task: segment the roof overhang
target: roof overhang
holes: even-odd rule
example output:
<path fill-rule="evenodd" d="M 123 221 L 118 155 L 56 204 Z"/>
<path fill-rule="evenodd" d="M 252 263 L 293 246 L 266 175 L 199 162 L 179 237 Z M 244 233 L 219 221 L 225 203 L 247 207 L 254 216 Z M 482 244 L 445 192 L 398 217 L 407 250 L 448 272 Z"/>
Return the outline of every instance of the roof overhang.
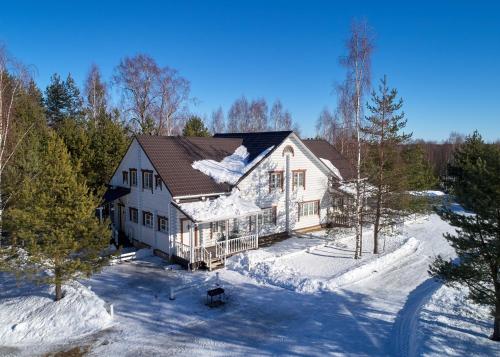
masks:
<path fill-rule="evenodd" d="M 131 189 L 127 187 L 115 186 L 116 187 L 111 186 L 110 188 L 109 186 L 102 198 L 103 203 L 108 203 L 116 200 L 130 193 Z"/>

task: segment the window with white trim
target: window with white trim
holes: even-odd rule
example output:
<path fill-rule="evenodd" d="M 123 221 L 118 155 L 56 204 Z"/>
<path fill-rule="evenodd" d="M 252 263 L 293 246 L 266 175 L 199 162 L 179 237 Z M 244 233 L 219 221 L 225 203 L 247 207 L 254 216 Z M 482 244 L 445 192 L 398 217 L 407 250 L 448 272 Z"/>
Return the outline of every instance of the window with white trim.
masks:
<path fill-rule="evenodd" d="M 167 218 L 162 216 L 158 216 L 158 231 L 165 233 L 168 233 L 168 222 Z"/>
<path fill-rule="evenodd" d="M 149 212 L 143 211 L 143 225 L 149 228 L 153 228 L 153 214 Z"/>
<path fill-rule="evenodd" d="M 305 217 L 309 216 L 318 215 L 319 213 L 319 201 L 311 201 L 309 202 L 305 202 L 300 204 L 300 210 L 299 208 L 300 217 Z"/>
<path fill-rule="evenodd" d="M 130 169 L 130 186 L 137 186 L 137 170 L 135 169 Z"/>
<path fill-rule="evenodd" d="M 278 171 L 276 172 L 270 172 L 269 175 L 269 192 L 279 189 L 281 190 L 283 187 L 283 176 L 282 172 Z"/>
<path fill-rule="evenodd" d="M 305 189 L 305 170 L 298 170 L 292 172 L 292 184 L 293 190 L 295 190 L 299 187 L 301 187 Z"/>
<path fill-rule="evenodd" d="M 138 223 L 138 210 L 136 208 L 130 207 L 129 208 L 129 219 L 131 222 Z"/>
<path fill-rule="evenodd" d="M 276 207 L 269 207 L 271 208 L 266 208 L 261 210 L 261 214 L 259 216 L 259 225 L 267 225 L 276 224 Z"/>
<path fill-rule="evenodd" d="M 152 190 L 153 188 L 153 172 L 144 170 L 143 172 L 142 170 L 142 185 L 143 189 Z"/>
<path fill-rule="evenodd" d="M 122 181 L 124 185 L 128 185 L 128 171 L 123 171 L 122 174 Z"/>

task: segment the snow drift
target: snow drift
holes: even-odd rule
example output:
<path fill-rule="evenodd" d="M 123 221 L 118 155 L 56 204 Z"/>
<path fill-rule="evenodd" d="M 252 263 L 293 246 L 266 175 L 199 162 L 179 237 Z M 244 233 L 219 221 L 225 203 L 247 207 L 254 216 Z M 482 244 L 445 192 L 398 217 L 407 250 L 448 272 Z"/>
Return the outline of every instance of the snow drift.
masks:
<path fill-rule="evenodd" d="M 302 293 L 315 293 L 323 291 L 331 291 L 356 282 L 366 278 L 376 272 L 386 269 L 395 264 L 400 260 L 415 253 L 420 247 L 421 242 L 412 237 L 405 241 L 405 243 L 397 249 L 352 269 L 341 272 L 328 278 L 313 278 L 303 275 L 299 270 L 281 263 L 280 260 L 285 257 L 276 257 L 269 253 L 262 251 L 256 254 L 253 252 L 244 252 L 230 259 L 228 263 L 228 268 L 236 271 L 244 275 L 249 276 L 262 283 L 266 283 Z"/>
<path fill-rule="evenodd" d="M 78 282 L 74 282 L 63 287 L 65 295 L 63 299 L 57 302 L 54 301 L 54 288 L 45 286 L 32 289 L 24 295 L 2 299 L 0 299 L 0 345 L 10 346 L 19 345 L 27 345 L 41 343 L 56 342 L 78 337 L 99 331 L 110 326 L 112 322 L 111 317 L 105 307 L 105 302 L 93 292 Z"/>
<path fill-rule="evenodd" d="M 233 185 L 237 183 L 240 178 L 261 160 L 266 155 L 272 150 L 274 146 L 272 146 L 265 150 L 250 162 L 248 162 L 249 154 L 245 146 L 241 145 L 236 149 L 234 153 L 229 156 L 227 156 L 219 162 L 210 159 L 194 161 L 192 167 L 213 178 L 218 183 L 227 183 Z"/>

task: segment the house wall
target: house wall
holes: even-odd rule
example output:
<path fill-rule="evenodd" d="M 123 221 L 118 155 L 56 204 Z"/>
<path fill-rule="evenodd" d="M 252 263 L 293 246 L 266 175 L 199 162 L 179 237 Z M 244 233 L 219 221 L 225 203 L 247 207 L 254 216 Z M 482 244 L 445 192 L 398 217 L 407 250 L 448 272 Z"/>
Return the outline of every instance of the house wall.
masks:
<path fill-rule="evenodd" d="M 292 135 L 283 142 L 279 147 L 245 178 L 238 185 L 243 197 L 252 200 L 261 208 L 277 206 L 277 223 L 261 227 L 260 235 L 279 233 L 286 231 L 286 177 L 284 181 L 283 191 L 277 190 L 269 193 L 269 171 L 286 171 L 286 158 L 283 154 L 283 149 L 288 146 L 292 147 L 294 154 L 290 158 L 289 182 L 290 188 L 290 203 L 289 207 L 290 213 L 290 229 L 294 230 L 316 226 L 326 221 L 327 210 L 329 199 L 327 188 L 329 171 L 315 159 L 313 155 L 305 149 L 296 137 Z M 320 215 L 298 218 L 298 211 L 299 203 L 314 200 L 320 200 Z M 292 170 L 305 170 L 305 189 L 300 187 L 294 191 L 292 187 Z"/>
<path fill-rule="evenodd" d="M 114 202 L 114 221 L 118 225 L 119 220 L 118 211 L 118 203 L 125 205 L 125 227 L 124 231 L 128 236 L 166 253 L 169 253 L 169 235 L 165 233 L 158 231 L 158 215 L 169 218 L 170 232 L 178 232 L 178 212 L 170 206 L 171 196 L 166 186 L 162 183 L 162 190 L 156 188 L 153 179 L 153 190 L 144 190 L 142 187 L 142 174 L 141 170 L 152 170 L 155 176 L 157 173 L 152 164 L 140 146 L 138 142 L 134 139 L 120 164 L 112 178 L 110 184 L 114 186 L 130 187 L 131 193 Z M 147 211 L 153 213 L 153 229 L 143 225 L 142 211 Z M 137 168 L 137 186 L 130 186 L 130 168 Z M 129 206 L 138 209 L 138 223 L 132 222 L 130 218 Z M 129 171 L 129 184 L 123 184 L 122 173 L 123 171 Z"/>

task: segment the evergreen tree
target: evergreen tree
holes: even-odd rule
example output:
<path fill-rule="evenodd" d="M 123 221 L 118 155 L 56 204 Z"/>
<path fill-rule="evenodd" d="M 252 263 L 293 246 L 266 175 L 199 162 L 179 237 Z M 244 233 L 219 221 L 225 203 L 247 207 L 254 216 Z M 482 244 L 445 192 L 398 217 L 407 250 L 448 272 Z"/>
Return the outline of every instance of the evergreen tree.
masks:
<path fill-rule="evenodd" d="M 206 127 L 202 119 L 196 116 L 192 116 L 187 121 L 183 130 L 182 135 L 190 137 L 194 136 L 199 137 L 206 137 L 210 136 L 209 130 Z"/>
<path fill-rule="evenodd" d="M 438 179 L 434 173 L 432 168 L 429 163 L 425 158 L 424 150 L 420 144 L 411 144 L 404 147 L 401 154 L 403 159 L 406 179 L 408 189 L 417 191 L 433 189 L 438 186 Z"/>
<path fill-rule="evenodd" d="M 6 217 L 11 239 L 9 251 L 2 251 L 3 255 L 7 255 L 10 268 L 16 269 L 17 273 L 28 274 L 40 282 L 55 285 L 55 301 L 59 300 L 63 297 L 62 286 L 65 282 L 84 276 L 88 276 L 100 268 L 106 261 L 101 255 L 104 248 L 109 244 L 110 232 L 106 224 L 101 224 L 95 216 L 95 212 L 98 202 L 88 189 L 79 174 L 78 169 L 72 166 L 69 155 L 63 142 L 52 132 L 43 147 L 41 154 L 42 159 L 38 174 L 29 182 L 25 182 L 21 185 L 19 194 L 16 198 L 16 204 L 7 213 Z"/>
<path fill-rule="evenodd" d="M 76 120 L 81 119 L 82 111 L 82 101 L 79 90 L 70 74 L 69 73 L 66 81 L 63 81 L 58 74 L 54 74 L 51 78 L 51 82 L 47 87 L 45 93 L 46 114 L 49 125 L 57 129 L 64 119 L 69 118 Z"/>
<path fill-rule="evenodd" d="M 126 129 L 119 120 L 119 113 L 115 111 L 109 114 L 104 112 L 98 113 L 97 119 L 88 121 L 88 156 L 82 159 L 82 170 L 87 180 L 87 183 L 94 193 L 98 193 L 109 181 L 117 165 L 117 158 L 121 158 L 127 149 L 130 141 Z"/>
<path fill-rule="evenodd" d="M 370 182 L 374 186 L 370 193 L 374 199 L 374 206 L 372 214 L 374 227 L 374 254 L 378 254 L 378 236 L 384 226 L 394 224 L 394 214 L 400 211 L 403 198 L 402 194 L 405 190 L 405 183 L 398 147 L 410 138 L 412 134 L 406 134 L 401 132 L 405 127 L 407 121 L 404 117 L 404 113 L 400 111 L 403 104 L 402 99 L 397 100 L 397 90 L 388 88 L 385 75 L 379 86 L 379 95 L 373 91 L 371 99 L 373 104 L 368 106 L 371 115 L 366 118 L 368 124 L 361 129 L 367 135 L 368 155 L 364 165 Z"/>
<path fill-rule="evenodd" d="M 485 144 L 480 135 L 476 131 L 455 153 L 448 170 L 451 179 L 451 189 L 457 203 L 473 213 L 469 214 L 454 211 L 449 207 L 440 208 L 436 211 L 442 218 L 457 228 L 455 235 L 448 233 L 444 235 L 458 255 L 458 262 L 448 261 L 439 256 L 431 266 L 430 273 L 442 280 L 448 285 L 460 288 L 463 284 L 469 288 L 469 298 L 476 303 L 491 306 L 494 323 L 494 328 L 491 339 L 500 341 L 500 189 L 500 150 L 497 146 L 490 144 Z"/>

